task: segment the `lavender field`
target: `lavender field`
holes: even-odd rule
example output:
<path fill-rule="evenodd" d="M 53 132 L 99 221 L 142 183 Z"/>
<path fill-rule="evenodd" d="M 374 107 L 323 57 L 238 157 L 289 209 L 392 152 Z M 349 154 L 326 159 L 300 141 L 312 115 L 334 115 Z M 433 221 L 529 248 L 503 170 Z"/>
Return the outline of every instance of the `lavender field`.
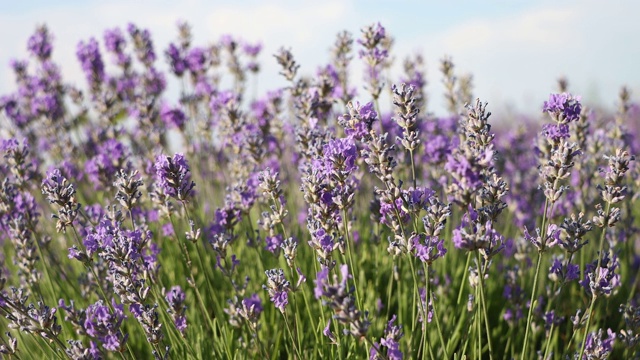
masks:
<path fill-rule="evenodd" d="M 174 40 L 166 49 L 155 46 L 152 32 L 134 24 L 106 29 L 102 37 L 86 38 L 77 44 L 75 65 L 54 62 L 55 36 L 45 25 L 37 26 L 25 45 L 30 57 L 11 61 L 15 91 L 0 95 L 0 355 L 7 359 L 510 359 L 640 359 L 640 230 L 639 225 L 640 172 L 634 156 L 640 152 L 640 106 L 635 95 L 621 83 L 617 102 L 605 107 L 591 105 L 572 92 L 571 79 L 560 78 L 535 115 L 497 114 L 474 88 L 473 78 L 458 71 L 453 58 L 445 56 L 428 75 L 423 57 L 395 52 L 393 36 L 379 23 L 366 24 L 358 34 L 336 30 L 335 43 L 320 45 L 330 48 L 330 61 L 311 72 L 302 72 L 294 50 L 286 47 L 260 58 L 263 46 L 231 35 L 196 43 L 188 23 L 178 24 Z M 259 92 L 262 61 L 276 62 L 287 85 Z M 62 78 L 61 66 L 81 68 L 86 82 L 76 84 Z M 428 91 L 433 83 L 442 83 L 444 94 Z M 399 77 L 390 71 L 393 62 L 402 64 Z M 444 112 L 433 112 L 433 102 L 445 103 Z"/>

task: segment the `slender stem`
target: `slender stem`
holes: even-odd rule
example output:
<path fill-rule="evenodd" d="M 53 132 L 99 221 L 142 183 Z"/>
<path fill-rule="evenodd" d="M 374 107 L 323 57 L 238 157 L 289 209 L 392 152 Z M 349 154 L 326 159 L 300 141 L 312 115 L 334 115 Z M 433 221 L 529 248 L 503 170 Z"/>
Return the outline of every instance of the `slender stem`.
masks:
<path fill-rule="evenodd" d="M 479 251 L 476 251 L 477 255 L 478 266 L 479 276 L 480 300 L 485 324 L 485 328 L 487 339 L 488 346 L 489 350 L 489 356 L 491 360 L 493 359 L 493 351 L 490 331 L 489 326 L 488 314 L 486 307 L 486 301 L 484 291 L 484 272 L 482 266 L 481 257 Z"/>
<path fill-rule="evenodd" d="M 300 351 L 292 334 L 292 333 L 286 312 L 283 312 L 283 315 L 285 319 L 285 322 L 288 333 L 290 337 L 295 351 L 297 355 L 300 360 L 304 359 L 301 355 Z"/>
<path fill-rule="evenodd" d="M 380 135 L 382 135 L 384 132 L 384 128 L 382 122 L 382 115 L 380 111 L 379 102 L 378 98 L 374 98 L 374 108 L 378 115 L 378 119 L 380 131 Z"/>
<path fill-rule="evenodd" d="M 482 343 L 481 316 L 481 312 L 480 307 L 476 301 L 476 306 L 474 320 L 475 330 L 477 334 L 477 347 L 476 358 L 481 360 L 482 356 Z M 477 285 L 475 291 L 476 289 L 476 300 L 479 296 L 479 285 Z"/>
<path fill-rule="evenodd" d="M 460 282 L 460 286 L 458 295 L 456 303 L 456 305 L 460 305 L 460 303 L 465 285 L 465 280 L 469 266 L 471 257 L 471 252 L 468 252 L 466 261 L 465 266 L 463 270 L 462 275 Z"/>
<path fill-rule="evenodd" d="M 553 321 L 548 335 L 545 347 L 545 351 L 544 354 L 543 359 L 547 359 L 549 357 L 547 357 L 549 352 L 551 341 L 555 327 L 555 321 Z"/>
<path fill-rule="evenodd" d="M 395 266 L 395 262 L 396 260 L 394 257 L 391 264 L 391 270 L 387 287 L 387 301 L 385 305 L 386 307 L 387 319 L 389 315 L 391 305 L 392 293 L 394 277 L 393 274 Z"/>
<path fill-rule="evenodd" d="M 585 350 L 586 342 L 587 338 L 589 334 L 589 329 L 593 315 L 593 311 L 595 303 L 595 302 L 597 298 L 594 294 L 592 297 L 588 313 L 590 313 L 589 314 L 585 328 L 585 332 L 582 343 L 581 348 L 580 354 L 578 358 L 578 359 L 582 359 Z"/>
<path fill-rule="evenodd" d="M 376 350 L 377 354 L 385 360 L 389 360 L 389 358 L 384 354 L 382 352 L 379 346 L 376 346 L 369 338 L 365 337 L 364 337 L 365 341 L 372 347 Z"/>
<path fill-rule="evenodd" d="M 413 280 L 413 293 L 412 300 L 413 298 L 412 315 L 412 323 L 410 339 L 409 343 L 413 348 L 413 335 L 416 331 L 416 327 L 417 323 L 415 314 L 418 303 L 421 303 L 419 307 L 423 316 L 423 320 L 427 318 L 427 307 L 422 305 L 421 301 L 419 298 L 418 283 L 415 268 L 413 262 L 414 260 L 411 256 L 408 258 L 411 269 L 411 272 Z M 428 274 L 427 277 L 427 283 L 428 281 Z"/>
<path fill-rule="evenodd" d="M 45 343 L 56 356 L 59 359 L 63 359 L 63 358 L 53 346 L 53 345 L 44 338 L 40 339 Z M 63 352 L 68 359 L 71 359 L 69 355 L 64 351 Z"/>
<path fill-rule="evenodd" d="M 176 234 L 175 239 L 179 244 L 179 247 L 181 250 L 187 271 L 189 275 L 189 279 L 191 283 L 191 286 L 194 290 L 201 311 L 203 316 L 208 320 L 206 323 L 211 331 L 215 334 L 215 328 L 212 322 L 211 318 L 208 314 L 207 309 L 200 293 L 191 268 L 191 260 L 187 249 L 183 242 L 179 240 Z M 173 228 L 175 229 L 175 226 L 172 215 L 168 215 Z"/>
<path fill-rule="evenodd" d="M 539 275 L 541 265 L 542 253 L 538 251 L 538 254 L 535 274 L 534 278 L 534 282 L 531 293 L 530 305 L 528 313 L 526 326 L 525 331 L 525 337 L 521 354 L 521 359 L 525 358 L 528 342 L 530 330 L 530 326 L 532 318 L 532 311 L 534 307 L 534 303 L 536 292 Z"/>
<path fill-rule="evenodd" d="M 427 323 L 428 325 L 428 319 L 429 297 L 428 295 L 431 291 L 431 282 L 429 278 L 429 274 L 428 271 L 425 275 L 425 300 L 423 318 L 423 324 L 424 328 L 423 331 L 425 334 L 425 342 L 429 351 L 430 356 L 432 360 L 434 359 L 434 355 L 429 337 Z"/>
<path fill-rule="evenodd" d="M 503 356 L 503 360 L 506 360 L 508 355 L 507 356 L 508 352 L 507 350 L 510 349 L 512 342 L 512 336 L 507 336 L 507 341 L 505 347 L 504 355 Z M 509 334 L 512 334 L 511 330 L 510 332 L 509 330 Z M 546 359 L 546 354 L 545 357 L 542 359 Z"/>
<path fill-rule="evenodd" d="M 253 329 L 254 335 L 258 344 L 259 350 L 264 359 L 268 359 L 269 358 L 269 354 L 268 353 L 264 348 L 264 346 L 262 342 L 259 337 L 259 335 L 257 329 Z"/>
<path fill-rule="evenodd" d="M 606 230 L 609 225 L 609 217 L 610 213 L 611 203 L 607 203 L 605 211 L 605 223 L 602 229 L 602 230 L 600 238 L 600 242 L 598 258 L 596 269 L 600 269 L 601 261 L 603 256 Z"/>
<path fill-rule="evenodd" d="M 85 267 L 90 271 L 93 276 L 95 281 L 103 300 L 111 310 L 111 313 L 114 313 L 114 309 L 112 305 L 108 300 L 108 298 L 105 293 L 99 278 L 95 270 L 92 266 L 87 263 L 85 263 Z M 72 223 L 71 227 L 73 231 L 78 246 L 82 246 L 77 231 L 73 225 Z"/>
<path fill-rule="evenodd" d="M 417 186 L 417 183 L 415 167 L 414 160 L 413 150 L 409 150 L 410 155 L 411 167 L 413 184 L 414 190 Z"/>
<path fill-rule="evenodd" d="M 207 284 L 209 291 L 207 291 L 207 296 L 208 294 L 210 300 L 217 305 L 216 300 L 212 293 L 211 289 L 214 288 L 207 271 L 207 269 L 204 265 L 204 261 L 202 257 L 201 251 L 196 251 L 198 258 L 199 264 L 202 269 L 203 274 L 204 273 Z M 190 226 L 191 221 L 193 221 L 185 201 L 181 201 Z M 216 317 L 215 310 L 213 316 Z M 187 254 L 188 256 L 188 251 Z"/>
<path fill-rule="evenodd" d="M 347 250 L 350 268 L 353 275 L 353 283 L 354 285 L 356 298 L 359 308 L 362 308 L 362 300 L 359 293 L 357 285 L 356 278 L 359 274 L 354 266 L 352 252 L 350 234 L 348 227 L 347 209 L 345 207 L 343 210 L 343 224 L 346 240 L 347 246 Z"/>
<path fill-rule="evenodd" d="M 609 219 L 609 214 L 611 206 L 611 203 L 608 202 L 606 206 L 605 213 L 605 223 L 602 229 L 600 240 L 600 244 L 597 265 L 593 272 L 600 272 L 600 267 L 603 255 L 605 240 L 606 230 L 608 225 Z M 593 310 L 595 305 L 595 302 L 597 298 L 596 294 L 592 292 L 592 297 L 588 313 L 589 313 L 585 330 L 585 334 L 582 343 L 579 360 L 580 358 L 581 360 L 584 353 L 586 342 L 589 332 L 589 327 L 594 316 Z M 595 278 L 599 277 L 599 273 L 595 273 Z"/>
<path fill-rule="evenodd" d="M 436 304 L 435 299 L 431 291 L 428 292 L 430 293 L 426 295 L 431 302 L 433 311 L 433 316 L 435 319 L 437 329 L 440 340 L 446 359 L 449 359 L 449 356 L 446 345 L 444 341 L 444 338 L 436 308 Z M 430 268 L 429 264 L 425 264 L 425 274 L 429 274 Z"/>

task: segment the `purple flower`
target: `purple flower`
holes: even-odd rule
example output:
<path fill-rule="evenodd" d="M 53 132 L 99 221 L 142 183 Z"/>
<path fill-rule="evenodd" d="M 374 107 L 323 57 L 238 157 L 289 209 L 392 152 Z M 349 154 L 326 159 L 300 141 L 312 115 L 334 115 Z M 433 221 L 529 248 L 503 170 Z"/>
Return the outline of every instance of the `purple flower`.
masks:
<path fill-rule="evenodd" d="M 171 43 L 165 52 L 165 54 L 169 63 L 171 70 L 176 76 L 181 77 L 187 68 L 187 64 L 181 51 L 175 44 Z"/>
<path fill-rule="evenodd" d="M 566 124 L 546 124 L 542 126 L 543 131 L 542 132 L 544 136 L 551 140 L 558 141 L 561 139 L 566 139 L 570 137 L 569 130 L 569 126 Z"/>
<path fill-rule="evenodd" d="M 280 234 L 278 234 L 274 236 L 266 236 L 265 239 L 266 244 L 265 249 L 266 250 L 270 252 L 275 254 L 281 247 L 283 243 L 283 236 Z"/>
<path fill-rule="evenodd" d="M 52 37 L 49 32 L 47 27 L 43 25 L 37 28 L 35 33 L 28 39 L 27 48 L 30 53 L 41 61 L 43 62 L 49 59 L 51 55 L 52 49 Z"/>
<path fill-rule="evenodd" d="M 285 278 L 284 274 L 284 270 L 280 269 L 273 269 L 265 271 L 265 273 L 267 276 L 267 284 L 263 285 L 263 289 L 267 290 L 269 294 L 271 302 L 283 313 L 284 313 L 286 305 L 288 304 L 288 292 L 291 291 L 291 285 L 289 281 Z"/>
<path fill-rule="evenodd" d="M 566 267 L 563 263 L 563 257 L 553 256 L 552 264 L 549 270 L 549 279 L 555 282 L 560 281 L 563 283 L 572 281 L 578 279 L 580 273 L 579 266 L 575 264 L 567 264 Z"/>
<path fill-rule="evenodd" d="M 451 154 L 447 156 L 447 160 L 444 167 L 445 170 L 457 174 L 457 183 L 462 189 L 473 190 L 477 189 L 482 185 L 481 174 L 482 168 L 475 163 L 470 162 L 468 158 L 459 154 Z M 493 157 L 493 151 L 488 148 L 483 157 L 485 159 Z M 479 163 L 483 159 L 478 159 Z"/>
<path fill-rule="evenodd" d="M 369 136 L 372 129 L 373 123 L 377 119 L 378 115 L 374 109 L 373 101 L 361 106 L 359 102 L 352 103 L 351 102 L 347 104 L 348 113 L 338 117 L 339 124 L 345 129 L 345 134 L 349 137 L 357 140 L 361 140 Z"/>
<path fill-rule="evenodd" d="M 232 35 L 228 34 L 223 34 L 220 39 L 220 43 L 224 46 L 234 51 L 237 46 L 237 42 L 234 39 Z"/>
<path fill-rule="evenodd" d="M 330 318 L 326 326 L 323 330 L 323 335 L 329 338 L 331 342 L 331 344 L 337 344 L 337 339 L 333 333 L 331 332 L 330 327 L 331 323 L 331 319 Z"/>
<path fill-rule="evenodd" d="M 382 89 L 380 75 L 383 67 L 388 57 L 388 53 L 383 44 L 386 39 L 386 33 L 384 27 L 379 23 L 370 25 L 362 29 L 363 37 L 357 41 L 363 47 L 359 52 L 359 57 L 363 59 L 366 63 L 365 80 L 368 84 L 369 90 L 375 100 L 378 98 Z"/>
<path fill-rule="evenodd" d="M 168 128 L 174 128 L 183 129 L 186 122 L 186 116 L 182 110 L 178 106 L 172 107 L 167 103 L 163 103 L 160 110 L 160 118 Z"/>
<path fill-rule="evenodd" d="M 175 235 L 175 232 L 172 224 L 170 223 L 164 223 L 161 228 L 163 236 L 168 237 Z"/>
<path fill-rule="evenodd" d="M 580 115 L 581 109 L 580 96 L 573 97 L 571 94 L 563 93 L 561 94 L 550 94 L 549 100 L 544 102 L 543 108 L 543 112 L 548 112 L 558 123 L 565 123 L 578 120 Z"/>
<path fill-rule="evenodd" d="M 192 73 L 197 74 L 203 72 L 207 63 L 207 54 L 204 48 L 195 47 L 190 50 L 185 59 L 187 67 Z"/>
<path fill-rule="evenodd" d="M 253 330 L 257 330 L 260 316 L 263 311 L 263 308 L 261 300 L 258 295 L 254 293 L 249 297 L 242 300 L 238 301 L 237 297 L 228 300 L 229 308 L 224 309 L 224 312 L 230 316 L 229 321 L 233 327 L 239 327 L 242 325 L 242 321 L 246 322 L 249 327 Z"/>
<path fill-rule="evenodd" d="M 141 79 L 142 85 L 149 96 L 158 96 L 165 90 L 166 86 L 166 80 L 163 73 L 158 71 L 155 67 L 150 66 L 146 72 L 143 75 Z"/>
<path fill-rule="evenodd" d="M 242 48 L 245 54 L 251 57 L 255 57 L 259 54 L 262 49 L 262 44 L 260 43 L 253 44 L 247 43 L 245 43 Z"/>
<path fill-rule="evenodd" d="M 553 324 L 558 325 L 562 323 L 563 320 L 564 322 L 564 317 L 560 317 L 556 315 L 555 311 L 551 310 L 552 311 L 545 312 L 543 317 L 545 324 L 545 330 L 549 330 Z"/>
<path fill-rule="evenodd" d="M 170 306 L 173 308 L 180 306 L 185 300 L 185 294 L 182 290 L 180 286 L 175 286 L 171 288 L 171 290 L 166 294 L 165 298 Z"/>
<path fill-rule="evenodd" d="M 597 261 L 586 265 L 584 278 L 579 284 L 589 293 L 593 296 L 602 296 L 609 297 L 617 288 L 621 286 L 621 276 L 615 272 L 620 265 L 617 256 L 613 255 L 611 259 L 606 253 L 605 256 L 601 261 L 599 267 L 597 267 Z"/>
<path fill-rule="evenodd" d="M 389 199 L 385 198 L 380 201 L 380 209 L 381 221 L 383 224 L 390 225 L 396 220 L 396 210 L 400 218 L 405 224 L 411 220 L 410 215 L 405 210 L 404 203 L 401 197 L 398 197 L 394 203 L 389 202 Z"/>
<path fill-rule="evenodd" d="M 249 297 L 242 300 L 242 304 L 248 309 L 252 309 L 252 310 L 256 316 L 258 316 L 263 312 L 263 308 L 262 303 L 260 298 L 257 293 L 256 295 L 255 293 Z"/>
<path fill-rule="evenodd" d="M 182 290 L 180 286 L 175 286 L 170 289 L 170 291 L 165 295 L 165 299 L 169 305 L 167 311 L 171 316 L 177 329 L 182 333 L 186 330 L 187 324 L 185 315 L 186 307 L 184 303 L 186 298 L 185 294 Z"/>
<path fill-rule="evenodd" d="M 398 341 L 403 337 L 402 326 L 400 325 L 394 325 L 397 318 L 394 314 L 389 321 L 386 328 L 385 327 L 384 335 L 381 339 L 379 345 L 377 342 L 375 347 L 372 347 L 370 351 L 370 360 L 379 360 L 383 358 L 377 353 L 376 347 L 382 351 L 381 347 L 387 347 L 386 358 L 390 360 L 403 360 L 403 355 L 399 348 L 399 344 Z"/>
<path fill-rule="evenodd" d="M 113 28 L 115 29 L 105 31 L 103 36 L 104 40 L 105 47 L 107 51 L 112 53 L 116 64 L 124 67 L 128 67 L 131 62 L 130 56 L 124 53 L 124 49 L 126 45 L 126 41 L 123 34 L 119 28 Z"/>
<path fill-rule="evenodd" d="M 99 49 L 98 43 L 93 37 L 86 43 L 82 41 L 77 45 L 76 55 L 81 64 L 82 69 L 85 73 L 85 77 L 91 89 L 98 87 L 105 80 L 104 64 Z"/>
<path fill-rule="evenodd" d="M 127 27 L 127 31 L 132 38 L 134 47 L 136 51 L 136 54 L 140 62 L 142 62 L 145 66 L 150 67 L 155 60 L 156 56 L 154 50 L 150 32 L 146 29 L 142 30 L 138 28 L 131 22 Z"/>
<path fill-rule="evenodd" d="M 431 198 L 434 196 L 435 192 L 431 189 L 420 187 L 414 188 L 412 187 L 407 190 L 402 190 L 402 199 L 404 199 L 404 207 L 410 212 L 415 214 L 419 214 L 421 210 L 425 209 L 430 203 Z"/>
<path fill-rule="evenodd" d="M 112 185 L 115 180 L 116 174 L 120 169 L 126 169 L 128 164 L 127 160 L 128 152 L 126 146 L 120 142 L 114 139 L 109 139 L 98 145 L 97 150 L 97 154 L 90 159 L 85 164 L 85 172 L 90 181 L 94 184 L 94 188 L 107 187 Z"/>
<path fill-rule="evenodd" d="M 616 333 L 611 330 L 612 329 L 607 329 L 607 337 L 603 338 L 603 330 L 599 328 L 597 332 L 591 332 L 587 337 L 585 347 L 585 351 L 583 356 L 583 360 L 607 359 L 613 350 L 613 346 L 615 342 L 616 338 Z"/>
<path fill-rule="evenodd" d="M 328 279 L 329 272 L 329 268 L 327 267 L 322 267 L 322 268 L 317 274 L 316 280 L 314 280 L 315 285 L 314 292 L 316 299 L 320 299 L 321 298 L 323 294 L 324 288 Z"/>
<path fill-rule="evenodd" d="M 357 169 L 356 161 L 358 154 L 356 146 L 352 139 L 348 138 L 342 138 L 340 139 L 334 139 L 329 141 L 323 148 L 323 161 L 325 173 L 329 176 L 333 171 L 352 172 Z"/>
<path fill-rule="evenodd" d="M 434 134 L 429 136 L 429 141 L 425 141 L 423 145 L 424 146 L 423 155 L 423 161 L 432 164 L 439 164 L 443 162 L 451 152 L 450 147 L 450 141 L 445 135 Z"/>
<path fill-rule="evenodd" d="M 123 49 L 126 44 L 126 41 L 120 29 L 119 28 L 115 28 L 111 30 L 106 30 L 104 33 L 104 38 L 105 48 L 109 51 L 115 53 L 122 53 Z"/>
<path fill-rule="evenodd" d="M 453 236 L 452 240 L 456 248 L 461 249 L 465 249 L 469 251 L 480 250 L 485 257 L 491 257 L 504 248 L 503 240 L 503 236 L 494 229 L 490 220 L 484 223 L 479 222 L 478 213 L 474 210 L 470 208 L 468 212 L 464 214 L 460 226 L 453 230 Z"/>
<path fill-rule="evenodd" d="M 344 325 L 348 325 L 348 329 L 344 329 L 345 334 L 350 334 L 359 339 L 366 336 L 370 323 L 367 318 L 367 313 L 364 314 L 358 310 L 355 304 L 355 299 L 353 295 L 354 289 L 348 286 L 348 279 L 352 278 L 349 273 L 348 266 L 345 264 L 340 266 L 341 280 L 335 274 L 331 283 L 327 282 L 328 272 L 328 268 L 324 268 L 317 274 L 316 287 L 314 291 L 316 296 L 320 295 L 323 299 L 323 304 L 327 305 L 333 310 L 335 314 L 333 318 Z"/>
<path fill-rule="evenodd" d="M 177 153 L 172 157 L 160 155 L 156 158 L 155 166 L 158 185 L 165 194 L 181 201 L 186 201 L 189 196 L 193 194 L 193 190 L 195 183 L 191 180 L 190 169 L 186 159 L 182 153 Z"/>
<path fill-rule="evenodd" d="M 554 224 L 549 224 L 545 235 L 545 239 L 543 239 L 539 228 L 536 228 L 536 237 L 530 235 L 526 226 L 524 230 L 524 235 L 525 239 L 532 243 L 540 252 L 546 251 L 548 249 L 555 246 L 560 242 L 560 238 L 561 232 L 559 227 Z"/>
<path fill-rule="evenodd" d="M 113 301 L 114 312 L 112 313 L 109 308 L 101 300 L 96 303 L 89 306 L 85 311 L 86 318 L 83 325 L 87 334 L 101 342 L 106 350 L 117 352 L 124 352 L 125 344 L 129 335 L 124 335 L 120 329 L 122 323 L 125 318 L 122 304 L 118 305 Z"/>
<path fill-rule="evenodd" d="M 4 139 L 0 140 L 0 151 L 7 153 L 15 152 L 19 147 L 19 143 L 17 139 L 13 138 L 8 138 L 10 139 Z"/>
<path fill-rule="evenodd" d="M 419 258 L 421 261 L 430 265 L 434 261 L 439 258 L 444 256 L 447 251 L 444 245 L 444 239 L 440 239 L 436 237 L 432 236 L 426 236 L 423 234 L 412 236 L 410 240 L 415 252 L 415 256 Z"/>
<path fill-rule="evenodd" d="M 8 95 L 0 97 L 0 110 L 4 110 L 4 112 L 8 118 L 12 120 L 14 124 L 21 128 L 25 126 L 31 119 L 31 117 L 22 107 L 18 101 L 18 97 L 15 95 Z"/>

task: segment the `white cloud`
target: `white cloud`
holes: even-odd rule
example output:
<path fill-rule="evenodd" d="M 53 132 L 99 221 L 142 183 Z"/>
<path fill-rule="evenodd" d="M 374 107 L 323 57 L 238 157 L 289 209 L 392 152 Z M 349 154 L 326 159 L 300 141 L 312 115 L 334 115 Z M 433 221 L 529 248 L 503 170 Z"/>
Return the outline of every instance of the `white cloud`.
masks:
<path fill-rule="evenodd" d="M 568 3 L 550 3 L 533 8 L 519 14 L 512 14 L 495 17 L 488 12 L 469 22 L 454 25 L 435 34 L 423 34 L 403 42 L 405 50 L 412 46 L 408 42 L 423 44 L 428 53 L 434 93 L 439 94 L 442 88 L 439 84 L 440 74 L 436 72 L 438 62 L 444 54 L 451 55 L 460 72 L 473 72 L 477 96 L 497 106 L 514 105 L 525 112 L 532 113 L 539 111 L 540 104 L 556 86 L 556 79 L 563 74 L 570 79 L 570 90 L 584 95 L 587 101 L 601 101 L 605 105 L 613 104 L 620 86 L 627 85 L 640 92 L 640 69 L 629 62 L 631 58 L 639 59 L 640 47 L 631 47 L 630 38 L 640 32 L 640 25 L 632 14 L 640 10 L 637 3 L 621 6 L 592 1 Z M 440 97 L 434 102 L 442 102 Z"/>
<path fill-rule="evenodd" d="M 542 2 L 523 10 L 496 15 L 488 8 L 460 19 L 449 13 L 430 12 L 431 6 L 413 3 L 413 11 L 424 12 L 424 23 L 447 16 L 453 19 L 448 25 L 430 33 L 426 33 L 421 23 L 405 21 L 402 6 L 386 6 L 384 11 L 376 10 L 375 5 L 336 0 L 317 2 L 299 2 L 287 0 L 272 2 L 257 1 L 229 3 L 194 0 L 183 2 L 165 1 L 161 2 L 114 0 L 116 1 L 54 6 L 50 5 L 47 9 L 35 9 L 19 14 L 7 12 L 0 14 L 0 95 L 13 89 L 13 77 L 8 67 L 9 58 L 26 56 L 25 44 L 37 23 L 46 21 L 55 36 L 54 59 L 61 65 L 65 79 L 83 85 L 83 79 L 75 54 L 77 41 L 93 36 L 100 38 L 105 29 L 125 25 L 133 19 L 139 26 L 151 29 L 158 56 L 176 35 L 175 22 L 181 18 L 193 24 L 194 44 L 205 44 L 229 33 L 250 41 L 262 41 L 265 47 L 261 59 L 263 71 L 259 82 L 262 89 L 278 86 L 283 83 L 272 55 L 281 46 L 291 48 L 304 73 L 310 73 L 319 65 L 329 60 L 328 51 L 337 32 L 347 28 L 357 37 L 359 28 L 371 22 L 380 20 L 396 38 L 395 55 L 399 69 L 403 58 L 420 45 L 425 53 L 429 68 L 431 107 L 436 110 L 442 109 L 440 75 L 437 70 L 439 59 L 446 54 L 452 55 L 458 71 L 474 73 L 477 95 L 490 102 L 492 109 L 510 102 L 526 112 L 536 112 L 541 102 L 555 86 L 555 79 L 560 75 L 568 75 L 575 93 L 611 104 L 620 85 L 629 84 L 640 96 L 640 68 L 635 64 L 640 57 L 640 47 L 634 45 L 634 35 L 640 33 L 640 24 L 633 16 L 640 11 L 640 3 L 615 1 L 607 3 L 593 0 L 578 2 Z M 360 79 L 361 66 L 355 64 L 353 78 Z"/>
<path fill-rule="evenodd" d="M 117 26 L 123 27 L 134 18 L 138 26 L 150 29 L 157 53 L 161 59 L 161 68 L 165 68 L 162 52 L 177 35 L 176 24 L 177 20 L 186 20 L 193 26 L 194 44 L 203 45 L 217 40 L 224 34 L 230 34 L 252 42 L 262 41 L 264 48 L 261 58 L 263 66 L 260 83 L 282 85 L 277 66 L 272 56 L 280 46 L 290 47 L 305 71 L 309 72 L 319 64 L 319 59 L 328 59 L 327 50 L 332 42 L 332 38 L 348 21 L 350 2 L 336 0 L 308 3 L 290 1 L 258 2 L 252 7 L 241 2 L 223 4 L 202 0 L 191 0 L 187 2 L 167 2 L 159 7 L 156 2 L 132 2 L 124 0 L 71 6 L 62 6 L 51 9 L 37 9 L 21 14 L 0 14 L 0 43 L 4 45 L 0 56 L 0 95 L 13 90 L 13 75 L 8 66 L 10 58 L 26 58 L 26 42 L 38 23 L 46 23 L 55 37 L 53 59 L 61 65 L 65 80 L 78 84 L 83 84 L 83 76 L 75 56 L 76 42 L 93 36 L 101 40 L 103 31 Z"/>

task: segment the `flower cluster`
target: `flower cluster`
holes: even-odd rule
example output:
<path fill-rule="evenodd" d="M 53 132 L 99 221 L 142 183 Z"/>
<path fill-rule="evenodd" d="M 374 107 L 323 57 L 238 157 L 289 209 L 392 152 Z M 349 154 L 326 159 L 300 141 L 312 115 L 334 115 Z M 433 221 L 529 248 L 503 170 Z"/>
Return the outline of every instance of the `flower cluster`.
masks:
<path fill-rule="evenodd" d="M 327 306 L 332 309 L 334 313 L 333 318 L 344 325 L 349 327 L 343 331 L 357 338 L 361 338 L 365 337 L 370 326 L 370 323 L 367 318 L 367 313 L 363 313 L 357 308 L 353 294 L 354 290 L 348 286 L 348 281 L 351 277 L 347 265 L 342 265 L 340 268 L 341 277 L 340 281 L 335 274 L 332 282 L 329 282 L 329 269 L 325 268 L 318 272 L 315 282 L 315 287 L 314 292 L 317 299 L 323 299 L 323 303 Z"/>
<path fill-rule="evenodd" d="M 19 359 L 202 358 L 365 358 L 385 360 L 408 358 L 573 358 L 578 359 L 635 358 L 640 350 L 640 257 L 638 253 L 640 169 L 633 154 L 640 152 L 640 109 L 628 88 L 621 89 L 615 110 L 587 107 L 562 78 L 537 117 L 500 112 L 494 124 L 488 104 L 476 98 L 473 75 L 460 73 L 449 56 L 439 62 L 446 112 L 432 113 L 424 57 L 418 53 L 402 58 L 392 52 L 393 38 L 380 23 L 364 27 L 361 36 L 339 31 L 326 62 L 310 68 L 301 66 L 292 51 L 281 48 L 275 55 L 284 83 L 263 92 L 261 53 L 270 46 L 226 34 L 208 43 L 198 43 L 188 23 L 180 22 L 173 42 L 161 50 L 154 47 L 152 32 L 135 24 L 106 29 L 100 37 L 83 39 L 75 48 L 84 80 L 78 87 L 67 82 L 54 58 L 54 35 L 42 24 L 26 40 L 26 58 L 10 62 L 15 90 L 0 96 L 0 341 L 0 356 Z M 353 70 L 364 67 L 364 87 L 353 83 Z M 306 274 L 316 274 L 314 284 L 306 284 Z"/>
<path fill-rule="evenodd" d="M 180 201 L 184 202 L 188 201 L 192 194 L 195 184 L 191 179 L 190 168 L 184 155 L 180 153 L 176 153 L 173 157 L 162 155 L 158 156 L 154 165 L 156 172 L 158 185 L 166 195 L 174 198 Z"/>

